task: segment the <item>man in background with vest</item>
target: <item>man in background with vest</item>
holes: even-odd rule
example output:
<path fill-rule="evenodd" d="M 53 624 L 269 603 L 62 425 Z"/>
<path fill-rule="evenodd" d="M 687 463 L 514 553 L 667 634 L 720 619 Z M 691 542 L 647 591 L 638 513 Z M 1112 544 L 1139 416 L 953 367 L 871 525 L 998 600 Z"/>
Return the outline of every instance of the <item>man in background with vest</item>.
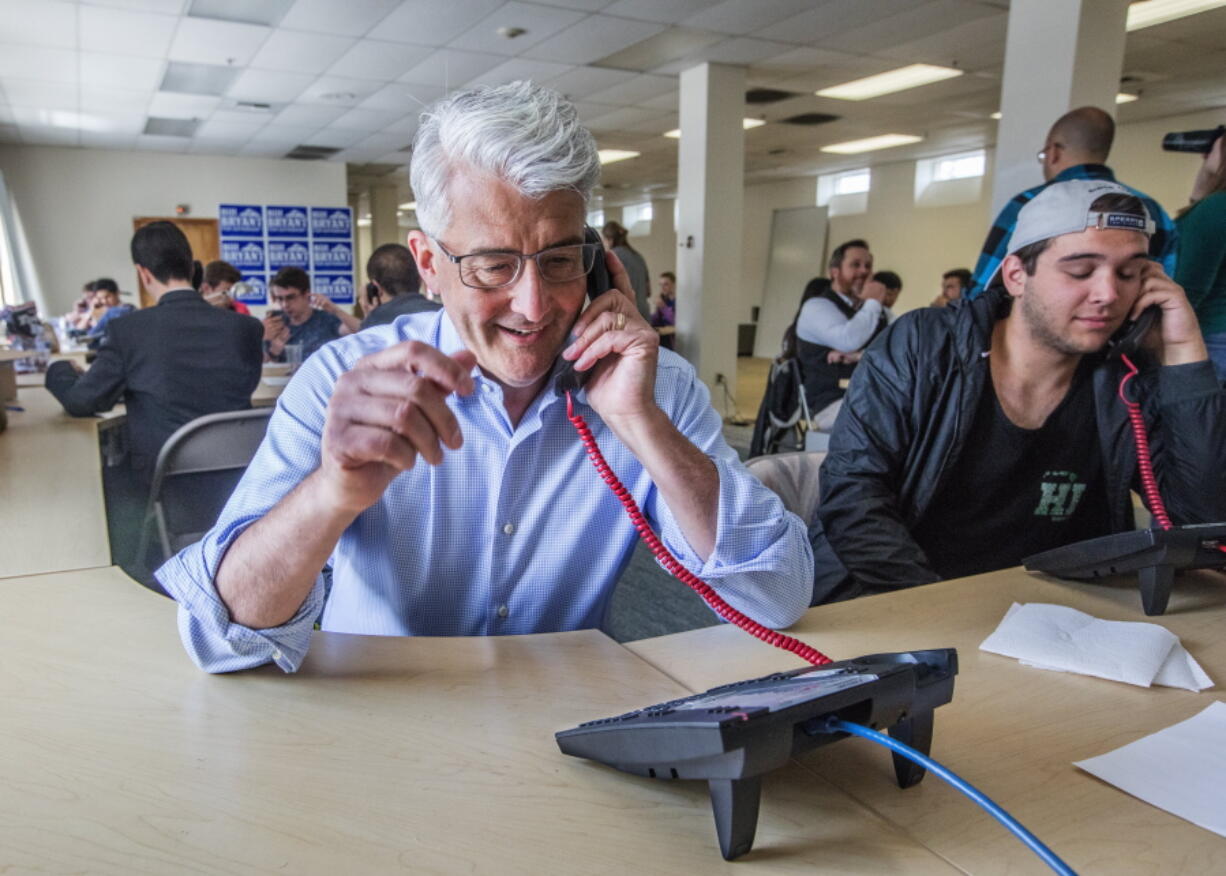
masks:
<path fill-rule="evenodd" d="M 888 323 L 883 304 L 888 291 L 883 283 L 872 281 L 873 257 L 865 240 L 855 239 L 842 244 L 833 251 L 829 262 L 830 288 L 805 303 L 797 320 L 798 350 L 806 398 L 813 420 L 812 426 L 823 433 L 830 431 L 838 414 L 844 392 L 839 382 L 849 377 L 859 359 L 860 353 Z"/>

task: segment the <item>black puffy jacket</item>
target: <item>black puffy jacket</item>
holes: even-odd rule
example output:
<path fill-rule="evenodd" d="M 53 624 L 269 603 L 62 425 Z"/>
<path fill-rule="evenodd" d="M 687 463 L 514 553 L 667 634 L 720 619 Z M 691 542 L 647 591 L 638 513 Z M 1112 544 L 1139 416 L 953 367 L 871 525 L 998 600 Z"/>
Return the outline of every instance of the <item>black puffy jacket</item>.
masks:
<path fill-rule="evenodd" d="M 926 308 L 905 314 L 869 347 L 852 379 L 820 475 L 820 505 L 810 530 L 815 562 L 814 604 L 933 582 L 939 578 L 909 532 L 925 514 L 956 459 L 963 452 L 979 401 L 990 375 L 988 356 L 994 322 L 1008 314 L 1011 299 L 999 288 L 977 298 L 940 309 Z M 1226 521 L 1226 397 L 1209 361 L 1169 367 L 1145 366 L 1130 385 L 1130 395 L 1141 400 L 1160 492 L 1175 524 Z M 1126 409 L 1116 393 L 1125 368 L 1119 361 L 1101 358 L 1093 373 L 1095 406 L 1113 532 L 1133 528 L 1131 489 L 1139 490 L 1135 447 Z"/>

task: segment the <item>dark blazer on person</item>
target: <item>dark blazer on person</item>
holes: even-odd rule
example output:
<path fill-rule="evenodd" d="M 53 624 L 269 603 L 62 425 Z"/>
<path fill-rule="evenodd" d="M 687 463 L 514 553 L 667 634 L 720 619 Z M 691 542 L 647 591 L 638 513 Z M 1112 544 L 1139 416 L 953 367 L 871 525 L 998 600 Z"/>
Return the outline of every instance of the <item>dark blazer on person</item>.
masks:
<path fill-rule="evenodd" d="M 396 296 L 373 309 L 362 321 L 360 328 L 364 329 L 375 325 L 388 324 L 392 322 L 401 315 L 422 312 L 433 311 L 441 309 L 442 305 L 429 299 L 417 292 L 412 292 Z"/>
<path fill-rule="evenodd" d="M 210 305 L 195 290 L 185 288 L 166 291 L 156 306 L 136 311 L 110 323 L 95 360 L 87 372 L 79 374 L 67 360 L 53 363 L 46 374 L 46 386 L 71 416 L 85 417 L 107 410 L 122 400 L 126 406 L 132 468 L 151 477 L 159 450 L 174 431 L 191 420 L 207 414 L 248 408 L 261 376 L 263 327 L 257 319 Z"/>

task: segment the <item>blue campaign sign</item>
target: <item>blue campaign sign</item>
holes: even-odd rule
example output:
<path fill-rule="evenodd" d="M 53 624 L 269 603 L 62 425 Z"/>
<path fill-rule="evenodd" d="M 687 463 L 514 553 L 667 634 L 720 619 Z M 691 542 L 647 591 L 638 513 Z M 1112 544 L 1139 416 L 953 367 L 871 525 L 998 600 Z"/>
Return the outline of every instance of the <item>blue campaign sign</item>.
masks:
<path fill-rule="evenodd" d="M 239 239 L 235 240 L 223 239 L 221 243 L 221 258 L 235 267 L 241 272 L 261 272 L 266 269 L 264 243 L 260 241 Z"/>
<path fill-rule="evenodd" d="M 309 267 L 310 251 L 306 240 L 284 241 L 268 241 L 268 268 L 274 271 L 284 267 L 298 267 L 305 270 Z"/>
<path fill-rule="evenodd" d="M 221 237 L 249 237 L 262 238 L 264 229 L 262 207 L 255 205 L 221 204 L 219 208 L 219 228 Z"/>
<path fill-rule="evenodd" d="M 249 304 L 263 305 L 267 303 L 267 282 L 265 273 L 250 273 L 243 272 L 241 280 L 245 287 L 234 296 L 236 300 Z M 234 288 L 238 289 L 238 283 Z"/>
<path fill-rule="evenodd" d="M 326 296 L 334 302 L 348 304 L 354 302 L 354 286 L 351 274 L 331 275 L 322 275 L 318 274 L 313 277 L 312 291 Z"/>
<path fill-rule="evenodd" d="M 266 224 L 269 237 L 307 237 L 310 229 L 307 208 L 296 206 L 270 206 L 266 206 Z"/>
<path fill-rule="evenodd" d="M 338 238 L 348 240 L 352 238 L 352 216 L 350 207 L 326 207 L 322 208 L 311 208 L 310 212 L 312 233 L 314 238 Z"/>
<path fill-rule="evenodd" d="M 349 241 L 341 241 L 329 240 L 323 241 L 315 240 L 313 244 L 313 257 L 314 271 L 353 271 L 353 249 Z"/>

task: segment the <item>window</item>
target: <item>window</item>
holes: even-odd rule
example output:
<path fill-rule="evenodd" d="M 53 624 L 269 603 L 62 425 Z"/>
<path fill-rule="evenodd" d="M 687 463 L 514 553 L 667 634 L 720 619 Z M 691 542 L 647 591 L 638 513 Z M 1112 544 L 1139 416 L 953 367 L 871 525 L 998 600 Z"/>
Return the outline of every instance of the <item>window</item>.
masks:
<path fill-rule="evenodd" d="M 819 175 L 817 187 L 817 205 L 829 207 L 829 216 L 848 215 L 867 212 L 868 194 L 871 188 L 871 168 L 861 168 L 832 174 Z"/>
<path fill-rule="evenodd" d="M 587 215 L 587 225 L 598 231 L 602 228 L 605 223 L 605 217 L 603 209 L 590 211 Z"/>
<path fill-rule="evenodd" d="M 632 236 L 645 236 L 650 235 L 653 215 L 652 203 L 649 201 L 637 204 L 628 205 L 623 208 L 623 224 Z"/>
<path fill-rule="evenodd" d="M 976 150 L 916 161 L 915 182 L 915 201 L 918 206 L 949 206 L 976 202 L 980 197 L 986 166 L 986 155 L 984 150 Z"/>

